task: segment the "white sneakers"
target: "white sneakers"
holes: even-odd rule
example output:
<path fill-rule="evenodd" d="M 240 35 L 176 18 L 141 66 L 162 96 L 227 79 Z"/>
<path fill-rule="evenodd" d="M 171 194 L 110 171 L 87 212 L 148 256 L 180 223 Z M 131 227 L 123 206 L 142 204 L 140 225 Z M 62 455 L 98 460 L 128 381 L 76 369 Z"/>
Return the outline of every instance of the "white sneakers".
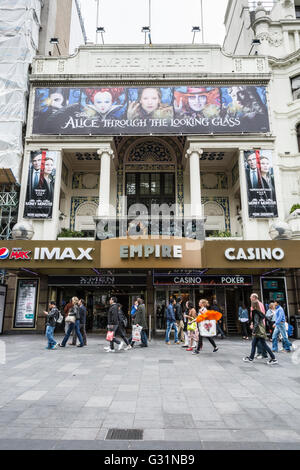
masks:
<path fill-rule="evenodd" d="M 118 351 L 121 351 L 124 345 L 125 344 L 123 340 L 121 340 L 120 344 L 118 346 Z"/>

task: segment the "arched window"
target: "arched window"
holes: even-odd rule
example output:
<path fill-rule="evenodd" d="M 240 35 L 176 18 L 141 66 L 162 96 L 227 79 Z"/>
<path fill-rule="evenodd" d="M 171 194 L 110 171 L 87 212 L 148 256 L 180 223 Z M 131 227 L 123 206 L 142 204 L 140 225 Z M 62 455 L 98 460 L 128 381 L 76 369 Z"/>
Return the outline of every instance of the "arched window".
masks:
<path fill-rule="evenodd" d="M 291 84 L 292 88 L 293 98 L 295 100 L 300 99 L 300 75 L 297 76 L 291 79 Z"/>
<path fill-rule="evenodd" d="M 296 128 L 297 134 L 298 146 L 298 150 L 300 153 L 300 123 L 299 123 Z"/>

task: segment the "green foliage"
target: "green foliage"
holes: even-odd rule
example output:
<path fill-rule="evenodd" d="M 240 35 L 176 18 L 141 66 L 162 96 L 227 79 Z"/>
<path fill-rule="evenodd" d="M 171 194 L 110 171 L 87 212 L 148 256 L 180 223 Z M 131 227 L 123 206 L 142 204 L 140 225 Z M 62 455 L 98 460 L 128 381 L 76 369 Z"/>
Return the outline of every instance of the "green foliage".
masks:
<path fill-rule="evenodd" d="M 212 237 L 225 238 L 232 237 L 232 236 L 231 232 L 227 231 L 215 231 L 209 236 Z"/>
<path fill-rule="evenodd" d="M 84 233 L 80 231 L 75 231 L 68 229 L 64 229 L 66 228 L 62 229 L 58 237 L 71 238 L 82 238 L 84 237 Z"/>
<path fill-rule="evenodd" d="M 290 214 L 294 212 L 295 210 L 300 209 L 300 204 L 295 204 L 291 207 L 290 212 Z"/>

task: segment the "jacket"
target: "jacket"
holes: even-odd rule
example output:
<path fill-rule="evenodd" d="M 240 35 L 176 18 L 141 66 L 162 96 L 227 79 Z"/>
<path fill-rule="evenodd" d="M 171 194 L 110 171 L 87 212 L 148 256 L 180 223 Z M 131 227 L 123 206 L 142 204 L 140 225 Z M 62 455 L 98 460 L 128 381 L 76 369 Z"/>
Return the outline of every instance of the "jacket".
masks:
<path fill-rule="evenodd" d="M 117 325 L 119 324 L 118 313 L 118 308 L 119 310 L 118 304 L 115 303 L 111 305 L 108 311 L 108 325 Z"/>
<path fill-rule="evenodd" d="M 183 317 L 181 304 L 180 303 L 176 303 L 175 308 L 174 307 L 176 321 L 183 321 Z"/>
<path fill-rule="evenodd" d="M 49 326 L 54 327 L 56 326 L 56 322 L 59 316 L 59 310 L 56 308 L 58 307 L 53 307 L 49 312 L 47 316 L 47 320 L 46 325 Z"/>
<path fill-rule="evenodd" d="M 238 314 L 238 316 L 240 320 L 242 319 L 246 319 L 248 320 L 249 319 L 248 310 L 246 309 L 241 308 L 243 307 L 239 307 Z"/>
<path fill-rule="evenodd" d="M 86 323 L 86 319 L 87 311 L 85 306 L 83 305 L 82 304 L 79 308 L 80 322 L 81 325 L 85 325 Z"/>
<path fill-rule="evenodd" d="M 176 320 L 174 310 L 174 308 L 172 304 L 169 304 L 166 310 L 166 317 L 167 321 L 175 322 Z"/>
<path fill-rule="evenodd" d="M 146 316 L 146 312 L 145 305 L 143 304 L 139 304 L 135 315 L 133 318 L 133 322 L 136 326 L 137 324 L 143 327 L 143 329 L 147 329 Z"/>
<path fill-rule="evenodd" d="M 253 336 L 259 337 L 262 338 L 267 338 L 264 322 L 265 315 L 260 311 L 258 310 L 254 310 L 252 311 L 253 319 Z"/>

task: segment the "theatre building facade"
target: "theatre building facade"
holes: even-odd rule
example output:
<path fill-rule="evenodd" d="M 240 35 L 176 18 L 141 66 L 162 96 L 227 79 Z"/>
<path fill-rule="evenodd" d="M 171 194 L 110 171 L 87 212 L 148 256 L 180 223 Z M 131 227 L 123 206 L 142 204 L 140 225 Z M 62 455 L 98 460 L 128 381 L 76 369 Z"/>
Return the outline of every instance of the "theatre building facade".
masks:
<path fill-rule="evenodd" d="M 50 300 L 56 300 L 61 309 L 74 295 L 86 299 L 88 314 L 88 329 L 95 332 L 106 329 L 108 299 L 114 294 L 129 314 L 135 297 L 145 298 L 149 328 L 154 335 L 165 329 L 164 312 L 170 298 L 181 296 L 197 305 L 200 299 L 216 300 L 224 313 L 224 328 L 229 335 L 239 333 L 238 306 L 243 303 L 249 306 L 249 295 L 255 291 L 267 306 L 273 299 L 282 302 L 288 316 L 294 316 L 299 309 L 300 225 L 297 211 L 290 216 L 290 207 L 299 201 L 300 168 L 296 129 L 296 112 L 288 115 L 290 134 L 278 124 L 284 115 L 278 84 L 284 73 L 278 78 L 268 57 L 260 55 L 230 56 L 218 46 L 99 46 L 82 46 L 72 57 L 38 57 L 34 60 L 30 82 L 29 112 L 21 182 L 18 223 L 14 234 L 15 240 L 1 241 L 0 266 L 6 282 L 1 286 L 2 315 L 0 327 L 2 332 L 42 332 L 45 324 L 43 312 Z M 282 95 L 292 96 L 289 78 L 283 82 Z"/>

